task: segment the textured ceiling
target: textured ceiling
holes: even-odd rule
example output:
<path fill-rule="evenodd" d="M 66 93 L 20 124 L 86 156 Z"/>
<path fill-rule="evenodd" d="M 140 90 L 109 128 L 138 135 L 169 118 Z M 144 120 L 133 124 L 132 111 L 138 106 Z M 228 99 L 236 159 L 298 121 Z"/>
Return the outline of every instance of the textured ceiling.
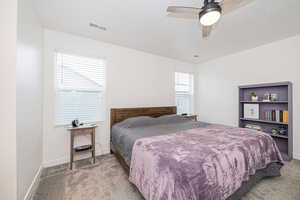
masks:
<path fill-rule="evenodd" d="M 198 63 L 258 46 L 278 40 L 300 34 L 300 0 L 256 0 L 252 3 L 234 12 L 224 16 L 214 31 L 209 39 L 202 39 L 201 34 L 197 20 L 172 18 L 166 16 L 166 10 L 169 5 L 188 6 L 192 6 L 201 7 L 203 1 L 189 0 L 108 0 L 35 0 L 37 10 L 43 24 L 47 28 L 79 35 L 94 39 L 111 43 L 159 55 L 190 62 Z M 106 27 L 108 31 L 102 31 L 88 26 L 90 22 Z M 200 56 L 194 59 L 194 55 Z"/>

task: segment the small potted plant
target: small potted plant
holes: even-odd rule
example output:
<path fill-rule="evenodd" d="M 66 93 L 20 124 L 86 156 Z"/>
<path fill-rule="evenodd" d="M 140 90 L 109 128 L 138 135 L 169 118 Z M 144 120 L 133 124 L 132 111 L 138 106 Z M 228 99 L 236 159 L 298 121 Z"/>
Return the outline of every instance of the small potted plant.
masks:
<path fill-rule="evenodd" d="M 253 92 L 249 95 L 251 96 L 251 101 L 258 101 L 258 97 L 255 92 Z"/>

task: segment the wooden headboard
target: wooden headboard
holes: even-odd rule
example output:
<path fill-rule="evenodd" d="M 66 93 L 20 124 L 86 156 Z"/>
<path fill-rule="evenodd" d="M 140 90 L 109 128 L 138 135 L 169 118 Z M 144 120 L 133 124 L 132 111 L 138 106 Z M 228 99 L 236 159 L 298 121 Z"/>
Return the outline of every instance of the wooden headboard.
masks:
<path fill-rule="evenodd" d="M 169 106 L 167 107 L 149 107 L 129 108 L 115 108 L 111 109 L 111 119 L 110 123 L 111 127 L 116 123 L 117 123 L 129 118 L 142 116 L 159 117 L 163 115 L 177 114 L 177 110 L 176 106 Z"/>

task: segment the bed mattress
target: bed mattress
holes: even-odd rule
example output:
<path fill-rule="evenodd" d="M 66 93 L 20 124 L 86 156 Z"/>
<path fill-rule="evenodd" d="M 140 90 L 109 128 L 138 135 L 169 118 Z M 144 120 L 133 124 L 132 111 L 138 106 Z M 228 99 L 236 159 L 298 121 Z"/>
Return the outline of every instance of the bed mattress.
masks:
<path fill-rule="evenodd" d="M 201 130 L 211 130 L 214 126 L 212 124 L 187 120 L 181 117 L 166 117 L 155 120 L 146 117 L 143 119 L 134 119 L 117 124 L 112 127 L 112 142 L 115 148 L 124 159 L 128 166 L 132 165 L 131 168 L 130 178 L 131 182 L 135 184 L 145 198 L 146 199 L 163 199 L 164 194 L 161 196 L 151 196 L 154 192 L 149 193 L 149 188 L 153 188 L 153 184 L 147 188 L 147 184 L 143 181 L 152 179 L 150 176 L 146 177 L 144 172 L 154 170 L 150 173 L 157 173 L 154 171 L 160 167 L 155 164 L 157 162 L 152 155 L 160 154 L 161 150 L 157 147 L 159 151 L 151 155 L 151 151 L 148 151 L 150 157 L 146 159 L 143 159 L 144 156 L 148 156 L 144 153 L 140 153 L 146 149 L 140 148 L 139 151 L 132 152 L 136 142 L 147 142 L 153 146 L 153 144 L 159 144 L 162 140 L 158 138 L 167 138 L 166 143 L 162 143 L 162 145 L 167 145 L 172 139 L 172 135 L 176 135 L 176 133 L 180 133 L 194 131 L 198 129 Z M 280 169 L 282 165 L 281 160 L 281 156 L 277 154 L 276 148 L 275 146 L 274 154 L 276 158 L 269 162 L 266 162 L 262 168 L 253 169 L 251 173 L 247 174 L 246 179 L 239 183 L 232 191 L 228 191 L 225 196 L 218 196 L 217 199 L 238 200 L 256 184 L 260 180 L 265 177 L 272 176 L 280 176 Z M 169 158 L 173 154 L 169 152 L 169 154 L 167 153 L 165 158 Z M 172 176 L 173 180 L 167 180 L 176 183 L 176 177 Z M 152 181 L 164 182 L 164 180 L 159 180 L 159 175 L 158 178 Z M 226 128 L 226 127 L 216 125 L 219 129 Z M 184 191 L 179 195 L 188 194 L 188 192 Z M 216 198 L 212 196 L 204 199 L 214 199 Z M 176 141 L 183 141 L 185 137 L 184 133 L 182 139 Z M 164 192 L 165 190 L 155 192 L 156 194 Z M 230 131 L 230 129 L 235 127 L 227 127 L 227 131 Z M 178 196 L 172 199 L 181 199 Z M 132 162 L 132 154 L 134 154 L 134 159 Z M 272 145 L 272 139 L 268 141 Z M 202 199 L 204 198 L 197 198 L 197 193 L 195 199 Z M 174 161 L 171 158 L 168 162 Z M 264 137 L 270 139 L 268 135 Z M 188 185 L 188 189 L 193 188 Z M 177 187 L 175 191 L 180 191 Z M 264 136 L 264 133 L 258 133 Z M 159 190 L 161 186 L 155 189 Z M 234 129 L 240 130 L 238 127 Z M 150 141 L 154 139 L 154 143 Z M 149 167 L 152 163 L 153 167 Z M 140 176 L 142 172 L 144 176 Z M 174 183 L 169 189 L 173 187 Z M 182 151 L 186 151 L 183 148 Z"/>

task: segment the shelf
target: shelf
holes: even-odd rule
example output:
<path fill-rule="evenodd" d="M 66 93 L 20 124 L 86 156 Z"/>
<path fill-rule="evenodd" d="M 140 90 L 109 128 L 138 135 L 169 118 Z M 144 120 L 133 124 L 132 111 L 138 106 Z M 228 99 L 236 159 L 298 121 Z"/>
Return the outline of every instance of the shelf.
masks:
<path fill-rule="evenodd" d="M 288 104 L 288 101 L 276 101 L 270 102 L 256 101 L 240 101 L 240 103 L 250 103 L 265 104 Z"/>
<path fill-rule="evenodd" d="M 292 99 L 293 87 L 291 82 L 277 82 L 273 83 L 265 83 L 259 84 L 245 85 L 239 86 L 238 92 L 239 92 L 238 100 L 239 118 L 239 126 L 243 128 L 248 124 L 257 125 L 261 127 L 262 131 L 269 135 L 273 138 L 285 161 L 289 161 L 292 157 L 293 153 L 293 131 L 292 127 L 293 123 L 293 115 L 292 117 L 293 108 Z M 288 121 L 287 123 L 269 120 L 265 116 L 265 112 L 275 110 L 288 110 Z M 259 109 L 259 115 L 260 119 L 245 118 L 244 107 L 245 104 L 256 105 Z M 266 93 L 277 94 L 277 101 L 263 101 L 263 97 L 264 97 Z M 289 135 L 272 134 L 272 129 L 280 129 L 280 128 L 284 129 Z M 251 94 L 254 93 L 259 97 L 257 101 L 252 101 Z M 276 115 L 278 118 L 278 113 Z"/>
<path fill-rule="evenodd" d="M 254 84 L 249 85 L 245 85 L 239 86 L 239 89 L 250 89 L 263 88 L 278 87 L 287 86 L 285 87 L 292 85 L 292 83 L 287 81 L 286 82 L 282 82 L 270 83 Z"/>
<path fill-rule="evenodd" d="M 288 136 L 276 134 L 266 133 L 269 134 L 271 137 L 278 138 L 288 139 Z"/>
<path fill-rule="evenodd" d="M 240 118 L 240 120 L 247 121 L 259 122 L 264 123 L 274 124 L 283 125 L 288 125 L 288 123 L 279 122 L 275 121 L 263 120 L 252 119 L 246 118 Z"/>
<path fill-rule="evenodd" d="M 90 152 L 94 151 L 93 150 L 91 147 L 90 149 L 88 149 L 80 151 L 75 151 L 75 149 L 73 150 L 74 152 L 74 154 L 82 154 Z"/>

